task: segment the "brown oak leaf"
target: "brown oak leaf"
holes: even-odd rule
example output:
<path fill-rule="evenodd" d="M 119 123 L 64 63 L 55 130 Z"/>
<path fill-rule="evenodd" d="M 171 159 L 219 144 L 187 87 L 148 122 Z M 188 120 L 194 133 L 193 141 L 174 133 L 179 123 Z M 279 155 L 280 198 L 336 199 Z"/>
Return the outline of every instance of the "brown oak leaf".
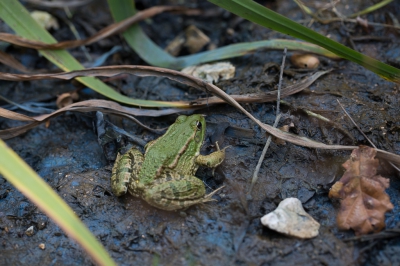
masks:
<path fill-rule="evenodd" d="M 393 206 L 388 195 L 386 194 L 385 189 L 389 187 L 389 179 L 376 174 L 379 160 L 374 158 L 376 154 L 376 150 L 366 146 L 360 146 L 360 148 L 354 149 L 349 159 L 343 165 L 346 171 L 340 180 L 333 185 L 329 193 L 329 197 L 339 199 L 341 204 L 339 212 L 337 216 L 337 224 L 340 229 L 347 230 L 351 228 L 354 230 L 356 235 L 361 235 L 381 231 L 385 226 L 385 213 L 393 209 Z"/>

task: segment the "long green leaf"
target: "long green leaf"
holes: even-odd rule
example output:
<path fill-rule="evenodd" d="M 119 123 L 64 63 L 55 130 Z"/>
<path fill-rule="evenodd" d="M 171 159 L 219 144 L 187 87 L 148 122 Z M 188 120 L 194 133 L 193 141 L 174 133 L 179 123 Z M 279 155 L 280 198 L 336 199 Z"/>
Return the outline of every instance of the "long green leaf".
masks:
<path fill-rule="evenodd" d="M 308 43 L 290 40 L 272 40 L 253 42 L 249 42 L 230 45 L 213 50 L 199 53 L 192 55 L 177 57 L 173 57 L 158 46 L 146 35 L 138 25 L 133 25 L 122 34 L 133 50 L 145 61 L 149 64 L 155 66 L 173 69 L 181 69 L 188 66 L 245 55 L 258 49 L 282 49 L 286 47 L 290 50 L 299 50 L 306 51 L 334 58 L 338 58 L 336 55 L 318 46 Z M 108 0 L 111 12 L 114 18 L 118 22 L 132 16 L 136 13 L 133 0 Z"/>
<path fill-rule="evenodd" d="M 289 50 L 294 50 L 310 52 L 326 56 L 335 59 L 341 58 L 323 48 L 316 45 L 304 42 L 292 40 L 282 39 L 273 39 L 271 40 L 259 41 L 233 44 L 225 46 L 214 50 L 203 52 L 198 53 L 193 55 L 187 56 L 178 57 L 176 62 L 174 66 L 177 68 L 184 66 L 194 65 L 207 62 L 235 57 L 247 54 L 258 49 L 284 49 L 285 47 Z"/>
<path fill-rule="evenodd" d="M 28 198 L 59 225 L 69 236 L 77 241 L 92 257 L 99 265 L 116 265 L 110 257 L 104 248 L 90 232 L 74 213 L 72 209 L 54 192 L 50 186 L 46 183 L 11 149 L 0 139 L 0 173 L 15 187 Z"/>
<path fill-rule="evenodd" d="M 350 60 L 374 72 L 384 78 L 400 84 L 400 69 L 390 66 L 372 58 L 357 52 L 318 33 L 291 20 L 251 0 L 209 0 L 209 2 L 213 3 L 237 15 L 260 25 L 303 40 L 321 46 L 343 58 Z"/>
<path fill-rule="evenodd" d="M 31 17 L 28 11 L 16 0 L 0 0 L 0 18 L 4 20 L 18 35 L 28 39 L 40 41 L 47 43 L 56 43 L 57 41 Z M 77 78 L 80 82 L 103 95 L 113 100 L 123 103 L 131 105 L 147 107 L 174 107 L 173 103 L 158 101 L 150 101 L 130 98 L 119 93 L 96 78 L 86 77 Z M 80 63 L 65 50 L 41 50 L 40 53 L 64 71 L 80 70 L 84 68 Z"/>
<path fill-rule="evenodd" d="M 169 65 L 173 65 L 175 61 L 174 57 L 164 51 L 147 36 L 137 24 L 135 24 L 128 28 L 123 34 L 125 39 L 131 47 L 143 60 L 152 65 L 156 66 L 165 67 Z M 108 0 L 109 7 L 115 21 L 119 22 L 129 17 L 134 15 L 136 12 L 134 1 L 130 0 Z"/>

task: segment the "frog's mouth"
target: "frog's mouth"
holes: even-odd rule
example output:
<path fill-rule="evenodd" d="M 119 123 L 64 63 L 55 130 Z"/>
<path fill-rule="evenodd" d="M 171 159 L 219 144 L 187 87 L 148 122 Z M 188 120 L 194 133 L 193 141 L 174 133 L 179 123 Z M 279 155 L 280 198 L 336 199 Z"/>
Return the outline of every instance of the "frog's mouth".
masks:
<path fill-rule="evenodd" d="M 201 133 L 201 131 L 200 131 L 196 132 L 196 133 L 194 137 L 195 142 L 200 143 L 202 142 Z"/>
<path fill-rule="evenodd" d="M 194 136 L 194 140 L 196 143 L 200 143 L 201 144 L 203 140 L 202 137 L 203 133 L 205 129 L 205 119 L 204 122 L 198 121 L 196 121 L 196 129 L 197 129 L 194 134 L 195 134 Z"/>

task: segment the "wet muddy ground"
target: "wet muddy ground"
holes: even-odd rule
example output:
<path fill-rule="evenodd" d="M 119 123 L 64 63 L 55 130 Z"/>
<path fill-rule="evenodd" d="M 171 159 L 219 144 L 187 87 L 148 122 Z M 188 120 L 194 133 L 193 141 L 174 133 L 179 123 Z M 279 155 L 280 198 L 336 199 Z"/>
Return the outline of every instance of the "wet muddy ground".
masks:
<path fill-rule="evenodd" d="M 48 126 L 43 124 L 21 136 L 8 140 L 7 144 L 13 149 L 63 198 L 106 248 L 119 265 L 327 265 L 396 265 L 400 263 L 400 241 L 398 237 L 399 228 L 400 174 L 382 161 L 381 174 L 390 179 L 391 186 L 387 191 L 395 208 L 386 215 L 387 231 L 364 239 L 356 238 L 351 231 L 338 231 L 335 219 L 337 208 L 328 197 L 329 188 L 345 172 L 342 166 L 351 152 L 315 150 L 290 144 L 283 145 L 271 144 L 261 168 L 258 181 L 251 195 L 247 196 L 252 175 L 266 140 L 265 134 L 244 115 L 228 105 L 219 105 L 196 111 L 207 115 L 207 137 L 202 149 L 202 155 L 214 151 L 213 143 L 218 140 L 221 147 L 232 146 L 226 150 L 226 159 L 213 176 L 210 169 L 199 169 L 197 175 L 206 185 L 208 192 L 221 186 L 226 187 L 214 198 L 218 201 L 191 207 L 183 212 L 167 212 L 152 207 L 143 201 L 128 195 L 118 198 L 112 194 L 109 181 L 113 161 L 106 158 L 104 152 L 116 157 L 116 150 L 131 144 L 127 138 L 101 148 L 94 129 L 95 113 L 68 113 L 52 120 Z M 348 145 L 369 144 L 340 109 L 337 100 L 342 103 L 367 136 L 380 148 L 400 154 L 399 85 L 386 81 L 354 63 L 322 59 L 321 69 L 336 68 L 333 72 L 322 77 L 306 90 L 284 99 L 282 125 L 293 123 L 292 132 L 324 143 Z M 25 197 L 0 177 L 0 265 L 92 265 L 88 255 Z M 282 37 L 281 35 L 240 19 L 226 12 L 221 12 L 219 17 L 203 18 L 163 14 L 142 25 L 151 38 L 163 46 L 188 25 L 194 24 L 200 28 L 219 46 L 232 43 Z M 269 65 L 281 63 L 282 51 L 259 51 L 254 54 L 230 60 L 237 68 L 235 78 L 216 84 L 230 94 L 274 90 L 277 84 L 278 71 Z M 360 26 L 338 22 L 325 25 L 314 23 L 310 27 L 347 45 L 348 36 L 368 36 L 389 37 L 389 41 L 370 41 L 356 42 L 356 49 L 385 62 L 400 66 L 400 32 L 379 27 L 370 28 L 368 33 Z M 259 220 L 263 215 L 275 209 L 281 200 L 289 197 L 299 198 L 307 212 L 321 224 L 319 237 L 308 240 L 301 240 L 281 235 L 262 226 Z M 199 92 L 159 78 L 127 77 L 114 83 L 123 93 L 133 97 L 168 100 L 205 96 Z M 52 82 L 13 83 L 1 81 L 1 95 L 18 102 L 44 100 L 53 103 L 57 94 L 76 88 L 68 82 Z M 298 7 L 290 0 L 263 3 L 274 10 L 297 21 L 307 19 Z M 245 104 L 246 109 L 263 122 L 272 125 L 275 119 L 275 104 Z M 106 116 L 105 120 L 110 121 L 147 142 L 158 137 L 129 121 Z M 365 17 L 372 21 L 386 24 L 389 13 L 400 14 L 400 3 L 395 2 Z M 34 67 L 49 67 L 45 60 L 37 57 L 34 52 L 11 47 L 6 50 L 26 60 Z M 77 18 L 84 16 L 90 21 L 96 14 L 111 23 L 106 3 L 77 11 Z M 127 49 L 111 59 L 107 64 L 144 64 L 139 58 Z M 373 1 L 343 1 L 337 9 L 348 14 L 372 5 Z M 297 81 L 309 73 L 295 70 L 287 60 L 284 86 Z M 140 118 L 143 123 L 155 128 L 165 127 L 174 122 L 176 115 L 154 119 Z M 122 39 L 114 36 L 100 46 L 96 44 L 91 47 L 90 52 L 99 56 Z M 341 128 L 308 116 L 307 109 L 335 121 Z M 0 128 L 5 129 L 19 124 L 13 121 L 0 119 Z M 83 89 L 80 94 L 81 99 L 101 97 Z M 69 39 L 66 25 L 57 34 Z M 25 232 L 29 226 L 34 226 L 34 236 L 27 236 Z M 150 7 L 150 3 L 138 2 L 140 9 Z M 82 56 L 79 48 L 71 51 L 77 57 Z M 201 7 L 212 8 L 211 4 L 201 3 Z M 227 28 L 233 29 L 235 34 L 227 34 Z M 45 250 L 38 248 L 41 243 L 45 244 Z M 314 1 L 306 1 L 310 7 Z M 191 6 L 200 6 L 193 2 Z M 10 71 L 3 67 L 1 71 Z"/>

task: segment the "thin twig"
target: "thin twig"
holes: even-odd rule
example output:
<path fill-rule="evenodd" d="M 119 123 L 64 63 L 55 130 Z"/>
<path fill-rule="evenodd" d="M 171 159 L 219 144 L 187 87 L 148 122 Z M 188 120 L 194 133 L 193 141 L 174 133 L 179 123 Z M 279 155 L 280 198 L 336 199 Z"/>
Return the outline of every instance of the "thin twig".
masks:
<path fill-rule="evenodd" d="M 276 112 L 278 116 L 280 113 L 280 95 L 282 83 L 283 77 L 283 71 L 285 63 L 287 53 L 287 49 L 285 46 L 283 53 L 282 65 L 281 66 L 279 80 L 278 86 L 277 101 L 277 108 Z"/>
<path fill-rule="evenodd" d="M 248 194 L 251 194 L 253 188 L 255 184 L 258 179 L 258 174 L 260 169 L 266 153 L 268 149 L 271 142 L 271 134 L 268 138 L 258 162 L 258 163 L 253 174 L 253 176 L 250 188 Z M 273 127 L 276 128 L 279 121 L 281 117 L 281 114 L 278 114 L 274 123 Z"/>
<path fill-rule="evenodd" d="M 361 129 L 355 122 L 349 114 L 345 109 L 338 99 L 337 100 L 337 101 L 342 109 L 345 113 L 347 116 L 356 127 L 359 131 L 374 148 L 377 149 L 377 148 L 374 144 L 366 135 Z M 400 170 L 396 165 L 391 162 L 389 162 L 391 165 L 393 167 L 398 171 L 400 172 Z"/>
<path fill-rule="evenodd" d="M 360 22 L 356 19 L 351 18 L 358 17 L 360 13 L 368 12 L 368 13 L 387 4 L 391 2 L 390 0 L 385 0 L 360 12 L 355 13 L 348 16 L 344 16 L 336 10 L 336 4 L 341 1 L 332 2 L 324 7 L 314 12 L 308 8 L 305 4 L 298 0 L 293 1 L 299 6 L 302 11 L 312 17 L 311 21 L 315 20 L 323 24 L 327 24 L 338 21 L 342 22 L 347 22 L 354 23 L 358 24 Z M 321 18 L 318 14 L 325 10 L 329 9 L 330 7 L 333 13 L 339 17 L 329 18 L 331 19 L 325 19 Z M 394 25 L 384 24 L 380 23 L 368 22 L 368 25 L 377 26 L 381 26 L 391 28 L 400 29 L 399 25 Z M 299 23 L 303 23 L 300 20 Z"/>
<path fill-rule="evenodd" d="M 360 132 L 366 139 L 371 145 L 372 146 L 376 149 L 377 148 L 374 144 L 365 134 L 361 129 L 355 122 L 349 114 L 345 109 L 338 99 L 337 100 L 337 101 L 342 109 L 351 121 L 356 127 Z"/>
<path fill-rule="evenodd" d="M 284 49 L 282 63 L 280 71 L 279 83 L 278 83 L 277 104 L 277 110 L 276 112 L 277 114 L 273 127 L 276 128 L 278 124 L 282 114 L 280 112 L 280 94 L 283 77 L 283 71 L 286 58 L 287 50 L 286 46 Z M 248 192 L 248 195 L 250 195 L 255 184 L 258 179 L 258 174 L 267 151 L 271 142 L 271 134 L 268 138 L 261 155 L 259 159 L 258 163 L 253 174 L 253 176 L 250 188 Z"/>

